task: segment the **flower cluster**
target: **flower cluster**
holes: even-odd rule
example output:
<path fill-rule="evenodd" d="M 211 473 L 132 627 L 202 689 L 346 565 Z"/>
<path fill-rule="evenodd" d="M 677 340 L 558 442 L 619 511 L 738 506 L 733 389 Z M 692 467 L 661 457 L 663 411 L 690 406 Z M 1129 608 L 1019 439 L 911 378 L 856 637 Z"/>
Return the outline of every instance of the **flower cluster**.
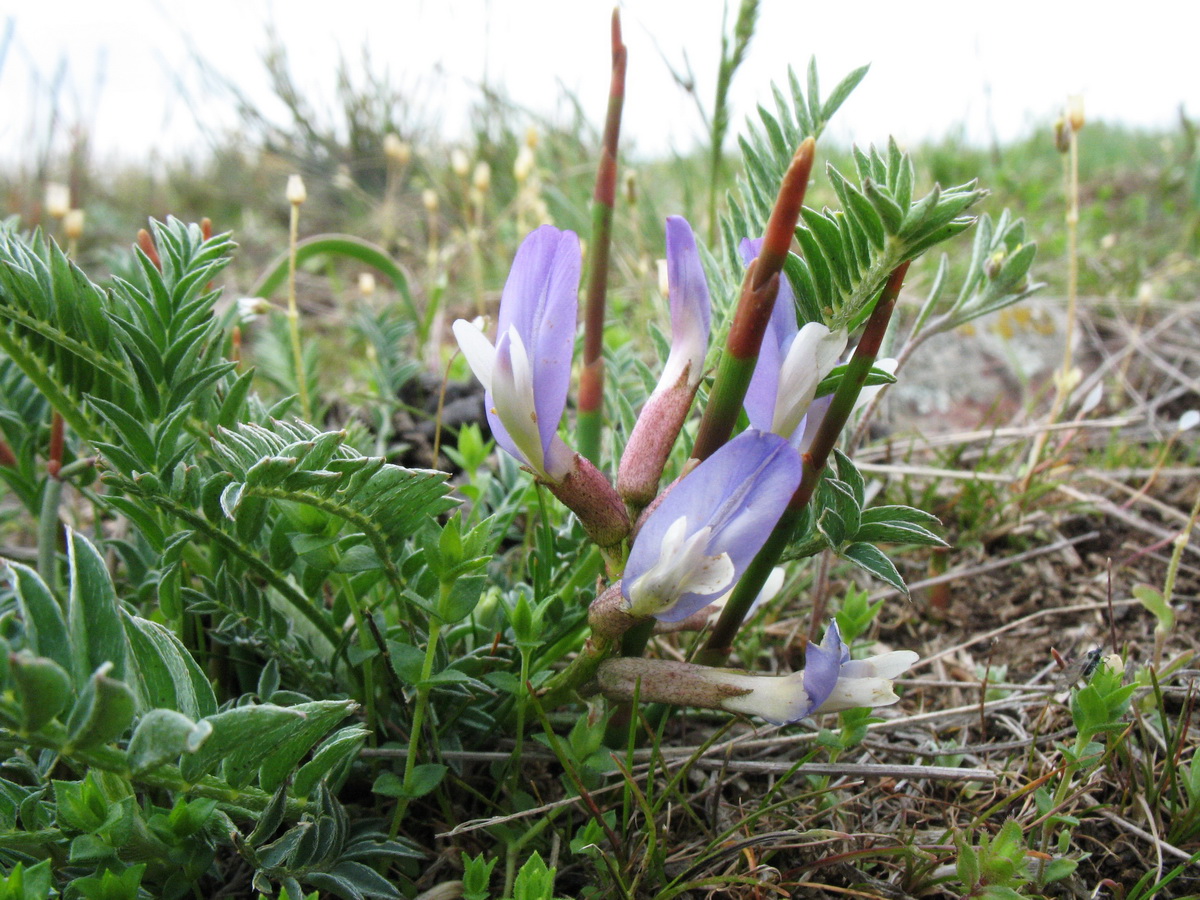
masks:
<path fill-rule="evenodd" d="M 452 326 L 465 358 L 485 389 L 486 415 L 497 443 L 572 509 L 620 576 L 594 601 L 588 616 L 595 635 L 609 648 L 634 624 L 656 620 L 668 627 L 703 623 L 740 580 L 783 515 L 802 480 L 804 451 L 828 401 L 815 395 L 846 349 L 847 334 L 813 322 L 798 328 L 792 291 L 783 278 L 743 404 L 751 426 L 701 461 L 688 464 L 680 478 L 658 493 L 666 461 L 687 417 L 704 374 L 710 327 L 709 292 L 693 231 L 685 220 L 674 216 L 666 222 L 666 268 L 671 327 L 670 351 L 657 385 L 642 409 L 621 457 L 615 487 L 594 465 L 567 446 L 558 433 L 570 387 L 581 265 L 577 235 L 544 225 L 523 241 L 503 290 L 494 344 L 476 325 L 460 319 Z M 853 662 L 834 625 L 821 645 L 810 645 L 805 670 L 788 676 L 767 678 L 708 667 L 631 658 L 603 660 L 594 671 L 599 688 L 612 698 L 629 698 L 639 683 L 642 699 L 719 708 L 759 716 L 776 723 L 794 722 L 817 711 L 894 702 L 890 679 L 914 663 L 916 654 L 904 652 Z M 746 240 L 741 249 L 747 266 L 757 256 L 762 243 Z"/>

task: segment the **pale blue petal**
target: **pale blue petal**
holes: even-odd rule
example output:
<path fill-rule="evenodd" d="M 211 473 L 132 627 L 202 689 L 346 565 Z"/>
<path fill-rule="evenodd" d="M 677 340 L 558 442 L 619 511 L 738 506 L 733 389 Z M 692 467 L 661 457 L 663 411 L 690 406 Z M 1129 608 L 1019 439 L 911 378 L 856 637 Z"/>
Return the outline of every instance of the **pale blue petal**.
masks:
<path fill-rule="evenodd" d="M 734 566 L 735 581 L 758 552 L 785 509 L 801 478 L 800 456 L 780 437 L 750 429 L 722 447 L 674 487 L 642 526 L 632 548 L 622 583 L 632 584 L 657 563 L 666 531 L 682 517 L 686 518 L 688 536 L 707 526 L 712 529 L 707 548 L 708 555 L 728 554 Z M 705 594 L 683 593 L 675 604 L 656 615 L 660 620 L 671 622 L 685 618 L 723 594 L 723 590 Z"/>

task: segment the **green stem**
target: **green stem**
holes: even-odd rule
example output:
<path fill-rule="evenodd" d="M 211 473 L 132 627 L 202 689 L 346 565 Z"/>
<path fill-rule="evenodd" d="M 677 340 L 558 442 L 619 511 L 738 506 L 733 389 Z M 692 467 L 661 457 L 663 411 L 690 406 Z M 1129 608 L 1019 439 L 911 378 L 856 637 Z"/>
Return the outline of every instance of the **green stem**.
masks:
<path fill-rule="evenodd" d="M 617 157 L 624 92 L 627 50 L 621 39 L 619 12 L 614 10 L 612 18 L 612 64 L 609 99 L 604 136 L 593 199 L 585 323 L 583 364 L 580 379 L 577 425 L 578 452 L 595 465 L 600 465 L 603 400 L 603 332 L 617 174 Z"/>
<path fill-rule="evenodd" d="M 633 711 L 634 705 L 632 701 L 622 701 L 617 703 L 606 727 L 605 736 L 605 745 L 613 749 L 618 749 L 635 739 L 632 727 L 634 722 Z M 620 655 L 626 657 L 641 657 L 653 634 L 655 620 L 651 619 L 631 627 L 621 638 Z"/>
<path fill-rule="evenodd" d="M 577 657 L 563 670 L 551 679 L 541 693 L 539 702 L 543 707 L 551 709 L 575 698 L 578 689 L 593 679 L 601 663 L 619 650 L 619 643 L 594 634 L 585 645 Z"/>
<path fill-rule="evenodd" d="M 411 790 L 431 688 L 428 682 L 432 677 L 442 622 L 438 617 L 431 617 L 427 645 L 421 672 L 421 677 L 417 692 L 417 700 L 411 721 L 409 743 L 403 779 L 403 784 L 406 791 Z M 398 832 L 408 805 L 408 796 L 399 799 L 391 826 L 391 836 L 394 838 Z M 441 583 L 439 590 L 439 608 L 444 608 L 449 598 L 449 594 L 453 586 L 453 581 Z"/>
<path fill-rule="evenodd" d="M 516 714 L 517 720 L 516 724 L 515 745 L 510 764 L 510 776 L 512 783 L 511 791 L 514 795 L 519 786 L 519 781 L 523 748 L 526 713 L 530 698 L 529 681 L 531 648 L 524 642 L 519 642 L 518 647 L 520 658 L 520 701 L 517 705 Z"/>
<path fill-rule="evenodd" d="M 758 0 L 742 0 L 734 30 L 732 52 L 728 52 L 729 40 L 725 32 L 725 23 L 722 24 L 721 54 L 710 131 L 709 167 L 708 230 L 708 244 L 715 247 L 718 233 L 717 201 L 722 179 L 722 147 L 729 123 L 729 91 L 734 75 L 744 60 L 749 43 L 753 35 L 757 18 Z"/>
<path fill-rule="evenodd" d="M 740 579 L 696 660 L 701 665 L 724 666 L 731 651 L 734 638 L 749 609 L 785 549 L 791 542 L 815 491 L 830 454 L 850 416 L 877 355 L 888 326 L 908 265 L 904 263 L 895 269 L 875 305 L 851 360 L 809 450 L 805 455 L 801 482 L 783 515 L 764 545 Z"/>
<path fill-rule="evenodd" d="M 367 658 L 362 668 L 363 688 L 363 701 L 367 726 L 370 732 L 368 740 L 372 747 L 377 746 L 377 729 L 378 725 L 376 705 L 375 661 Z M 360 648 L 366 651 L 371 651 L 376 632 L 368 628 L 362 606 L 354 589 L 350 575 L 344 574 L 341 579 L 343 591 L 354 619 Z M 379 647 L 382 653 L 386 648 Z"/>
<path fill-rule="evenodd" d="M 785 174 L 765 232 L 763 244 L 757 259 L 747 270 L 725 348 L 691 454 L 694 459 L 704 460 L 728 440 L 740 414 L 742 405 L 760 350 L 762 338 L 774 307 L 783 266 L 793 239 L 815 154 L 815 143 L 810 136 L 801 144 Z"/>

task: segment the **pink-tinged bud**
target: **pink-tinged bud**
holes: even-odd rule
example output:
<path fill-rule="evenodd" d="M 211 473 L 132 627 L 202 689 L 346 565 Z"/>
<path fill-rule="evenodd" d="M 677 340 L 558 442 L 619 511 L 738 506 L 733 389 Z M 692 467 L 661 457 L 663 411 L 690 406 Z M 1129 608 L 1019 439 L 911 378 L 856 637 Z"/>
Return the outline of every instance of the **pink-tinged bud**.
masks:
<path fill-rule="evenodd" d="M 557 463 L 566 453 L 570 454 L 567 470 L 554 480 L 543 479 L 552 494 L 576 514 L 588 535 L 601 549 L 618 545 L 630 532 L 630 522 L 623 502 L 607 478 L 587 459 L 571 451 L 560 441 L 556 441 L 550 452 L 551 474 L 556 475 L 561 469 Z"/>
<path fill-rule="evenodd" d="M 661 703 L 711 709 L 724 709 L 727 702 L 750 693 L 757 679 L 753 676 L 720 670 L 688 663 L 641 658 L 626 657 L 606 660 L 598 667 L 597 678 L 601 690 L 610 700 L 631 701 L 636 696 L 644 703 Z"/>
<path fill-rule="evenodd" d="M 643 508 L 656 494 L 665 463 L 685 420 L 703 373 L 710 329 L 710 302 L 706 280 L 694 236 L 689 224 L 681 217 L 669 217 L 666 224 L 667 278 L 671 321 L 672 343 L 660 380 L 641 412 L 621 459 L 617 482 L 619 492 L 633 510 Z"/>
<path fill-rule="evenodd" d="M 623 452 L 618 469 L 617 490 L 631 508 L 638 510 L 650 503 L 656 495 L 666 461 L 690 409 L 696 390 L 695 385 L 689 385 L 689 369 L 685 368 L 674 385 L 664 389 L 661 384 L 650 397 L 643 408 Z"/>
<path fill-rule="evenodd" d="M 598 596 L 589 606 L 588 617 L 589 626 L 595 636 L 615 640 L 634 626 L 646 620 L 630 615 L 621 592 L 621 582 L 618 580 Z"/>

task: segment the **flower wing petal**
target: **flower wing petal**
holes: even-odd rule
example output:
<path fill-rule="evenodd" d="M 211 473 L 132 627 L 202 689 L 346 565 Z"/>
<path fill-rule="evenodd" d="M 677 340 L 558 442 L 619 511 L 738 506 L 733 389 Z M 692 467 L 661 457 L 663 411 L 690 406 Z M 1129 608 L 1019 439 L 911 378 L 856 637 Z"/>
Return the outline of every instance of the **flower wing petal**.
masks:
<path fill-rule="evenodd" d="M 714 558 L 727 553 L 735 575 L 731 582 L 736 581 L 770 534 L 799 483 L 801 466 L 798 454 L 781 438 L 751 429 L 729 442 L 685 477 L 666 496 L 642 526 L 630 554 L 625 573 L 624 585 L 630 585 L 659 562 L 664 543 L 674 537 L 668 533 L 682 517 L 688 524 L 688 539 L 707 527 L 711 529 L 701 555 Z M 717 598 L 721 590 L 706 591 L 692 590 L 683 592 L 676 603 L 655 614 L 662 621 L 679 621 Z M 631 599 L 625 586 L 625 599 Z"/>
<path fill-rule="evenodd" d="M 581 258 L 578 237 L 572 232 L 544 225 L 528 235 L 518 250 L 502 295 L 498 326 L 501 336 L 513 328 L 521 337 L 530 359 L 539 432 L 544 453 L 557 430 L 564 411 L 570 383 L 571 361 L 575 337 Z"/>
<path fill-rule="evenodd" d="M 452 326 L 452 330 L 461 351 L 472 371 L 486 390 L 490 390 L 492 385 L 492 377 L 495 364 L 496 348 L 474 324 L 464 319 L 457 319 Z"/>

